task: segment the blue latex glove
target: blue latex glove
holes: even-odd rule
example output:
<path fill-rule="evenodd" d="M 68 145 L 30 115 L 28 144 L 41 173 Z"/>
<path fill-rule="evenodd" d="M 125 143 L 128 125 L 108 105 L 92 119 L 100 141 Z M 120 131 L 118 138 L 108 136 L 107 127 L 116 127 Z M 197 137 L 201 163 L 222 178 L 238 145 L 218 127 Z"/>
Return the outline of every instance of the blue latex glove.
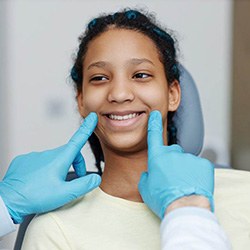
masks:
<path fill-rule="evenodd" d="M 100 185 L 101 179 L 100 175 L 94 174 L 86 175 L 86 171 L 84 159 L 80 151 L 87 141 L 89 137 L 93 132 L 97 124 L 98 119 L 96 113 L 90 113 L 85 119 L 79 130 L 75 133 L 68 143 L 58 148 L 42 152 L 35 152 L 16 157 L 12 162 L 2 182 L 0 182 L 0 194 L 11 216 L 15 223 L 21 223 L 28 214 L 41 213 L 53 210 L 85 194 Z M 82 176 L 69 182 L 65 181 L 69 169 L 72 164 L 78 176 Z"/>
<path fill-rule="evenodd" d="M 163 133 L 161 112 L 157 111 L 153 111 L 150 115 L 148 123 L 148 171 L 142 174 L 138 187 L 143 200 L 149 207 L 152 211 L 162 219 L 168 206 L 174 201 L 182 197 L 192 195 L 201 195 L 207 197 L 210 202 L 211 209 L 213 212 L 214 171 L 214 167 L 212 163 L 205 159 L 184 152 L 182 148 L 178 145 L 164 146 L 162 133 Z"/>

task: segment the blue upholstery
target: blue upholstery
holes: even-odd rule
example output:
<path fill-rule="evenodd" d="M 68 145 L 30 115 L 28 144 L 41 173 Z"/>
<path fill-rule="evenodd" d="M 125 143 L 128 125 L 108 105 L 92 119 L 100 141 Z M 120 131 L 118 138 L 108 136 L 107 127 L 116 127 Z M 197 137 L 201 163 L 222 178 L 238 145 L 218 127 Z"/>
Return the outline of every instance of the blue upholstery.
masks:
<path fill-rule="evenodd" d="M 196 87 L 195 83 L 192 77 L 188 71 L 182 66 L 180 66 L 181 75 L 180 79 L 181 91 L 181 102 L 179 107 L 174 117 L 174 122 L 177 129 L 177 142 L 183 147 L 184 151 L 192 154 L 197 155 L 201 152 L 203 144 L 204 134 L 204 126 L 202 113 L 200 101 L 198 91 Z"/>

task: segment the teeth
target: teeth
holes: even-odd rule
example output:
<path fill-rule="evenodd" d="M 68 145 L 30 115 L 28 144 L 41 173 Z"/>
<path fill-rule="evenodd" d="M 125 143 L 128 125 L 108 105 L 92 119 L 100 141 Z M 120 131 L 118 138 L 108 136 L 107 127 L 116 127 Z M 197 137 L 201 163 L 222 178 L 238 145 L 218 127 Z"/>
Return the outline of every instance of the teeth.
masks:
<path fill-rule="evenodd" d="M 124 115 L 124 116 L 109 114 L 111 115 L 108 115 L 109 118 L 113 120 L 126 120 L 134 118 L 140 114 L 138 113 L 131 113 L 133 114 Z"/>

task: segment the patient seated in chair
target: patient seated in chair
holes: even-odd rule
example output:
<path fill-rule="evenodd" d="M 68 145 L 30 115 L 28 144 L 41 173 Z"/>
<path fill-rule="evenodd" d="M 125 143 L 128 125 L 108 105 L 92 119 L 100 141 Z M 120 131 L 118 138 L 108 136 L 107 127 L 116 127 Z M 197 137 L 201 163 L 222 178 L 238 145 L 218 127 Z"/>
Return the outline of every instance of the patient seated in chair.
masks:
<path fill-rule="evenodd" d="M 152 18 L 137 11 L 124 11 L 102 16 L 91 21 L 81 38 L 79 48 L 71 74 L 77 93 L 77 99 L 80 115 L 85 118 L 92 110 L 98 114 L 98 124 L 94 134 L 89 138 L 97 163 L 97 167 L 101 172 L 101 161 L 105 162 L 101 186 L 79 199 L 57 210 L 36 216 L 31 223 L 26 233 L 22 248 L 26 250 L 45 249 L 137 249 L 160 249 L 160 220 L 143 202 L 138 189 L 138 184 L 142 172 L 147 171 L 147 126 L 149 113 L 154 110 L 159 110 L 163 118 L 163 137 L 165 145 L 180 144 L 186 152 L 196 154 L 200 153 L 203 137 L 202 127 L 195 127 L 195 121 L 201 111 L 192 105 L 193 100 L 184 100 L 193 95 L 187 92 L 194 87 L 189 87 L 190 77 L 179 64 L 176 57 L 175 41 L 169 32 L 163 30 L 157 26 Z M 234 248 L 238 250 L 247 250 L 250 245 L 250 173 L 242 171 L 215 169 L 215 211 L 220 223 L 228 235 Z M 188 115 L 184 113 L 185 109 L 190 104 Z M 187 116 L 190 121 L 182 120 L 183 116 Z"/>

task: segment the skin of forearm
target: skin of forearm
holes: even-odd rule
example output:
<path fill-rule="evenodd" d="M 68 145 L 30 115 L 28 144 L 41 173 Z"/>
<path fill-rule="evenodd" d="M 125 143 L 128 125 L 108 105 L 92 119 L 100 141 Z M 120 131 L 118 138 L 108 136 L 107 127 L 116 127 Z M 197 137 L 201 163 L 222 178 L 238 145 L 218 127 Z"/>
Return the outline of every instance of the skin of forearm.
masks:
<path fill-rule="evenodd" d="M 209 201 L 206 197 L 198 195 L 193 195 L 189 196 L 185 196 L 181 198 L 176 200 L 170 204 L 166 210 L 165 215 L 174 210 L 175 209 L 183 207 L 191 206 L 196 207 L 204 208 L 209 210 L 210 212 L 211 210 L 211 209 Z"/>

